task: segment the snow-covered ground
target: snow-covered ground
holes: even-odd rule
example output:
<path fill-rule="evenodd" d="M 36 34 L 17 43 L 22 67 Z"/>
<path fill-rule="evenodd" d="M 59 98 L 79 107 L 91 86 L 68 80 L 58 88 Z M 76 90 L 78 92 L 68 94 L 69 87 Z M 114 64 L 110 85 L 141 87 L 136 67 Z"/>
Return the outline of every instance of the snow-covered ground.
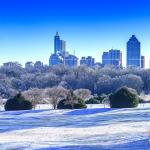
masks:
<path fill-rule="evenodd" d="M 100 105 L 90 105 L 88 109 L 76 110 L 51 110 L 45 109 L 25 111 L 18 111 L 10 112 L 0 111 L 0 150 L 81 150 L 145 150 L 149 150 L 150 148 L 149 140 L 150 132 L 150 108 L 147 104 L 144 108 L 142 105 L 138 108 L 132 109 L 121 109 L 99 108 L 96 107 L 103 107 Z"/>

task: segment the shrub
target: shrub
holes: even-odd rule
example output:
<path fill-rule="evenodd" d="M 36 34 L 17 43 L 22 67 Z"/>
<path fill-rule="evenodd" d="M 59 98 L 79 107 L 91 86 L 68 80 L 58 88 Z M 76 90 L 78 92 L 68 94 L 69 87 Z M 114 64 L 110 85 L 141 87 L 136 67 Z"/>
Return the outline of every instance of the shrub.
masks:
<path fill-rule="evenodd" d="M 84 103 L 88 104 L 100 104 L 100 101 L 95 98 L 92 98 L 90 99 Z"/>
<path fill-rule="evenodd" d="M 74 104 L 74 108 L 72 108 L 71 104 L 68 104 L 66 99 L 60 101 L 57 106 L 57 109 L 80 109 L 87 108 L 86 104 L 85 103 L 82 99 L 78 98 L 78 102 Z"/>
<path fill-rule="evenodd" d="M 105 98 L 107 96 L 105 95 L 98 95 L 100 96 L 95 96 L 92 98 L 86 101 L 86 104 L 101 104 Z"/>
<path fill-rule="evenodd" d="M 5 110 L 8 111 L 23 110 L 28 110 L 32 109 L 32 103 L 24 98 L 21 94 L 20 92 L 19 94 L 18 94 L 14 97 L 8 100 L 7 101 L 5 105 Z"/>
<path fill-rule="evenodd" d="M 127 88 L 128 87 L 122 87 L 113 94 L 111 94 L 109 98 L 110 98 L 110 104 L 111 108 L 130 108 L 137 107 L 139 102 L 139 98 L 136 92 L 135 91 L 135 90 Z"/>

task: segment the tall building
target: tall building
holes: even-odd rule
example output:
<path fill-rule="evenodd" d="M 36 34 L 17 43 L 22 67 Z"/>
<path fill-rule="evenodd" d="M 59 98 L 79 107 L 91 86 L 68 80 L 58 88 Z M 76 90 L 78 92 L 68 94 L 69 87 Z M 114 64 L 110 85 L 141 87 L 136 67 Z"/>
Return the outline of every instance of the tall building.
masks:
<path fill-rule="evenodd" d="M 59 45 L 61 45 L 60 41 L 60 37 L 58 32 L 56 32 L 56 35 L 54 37 L 54 51 L 55 55 L 56 53 L 61 51 L 61 46 Z"/>
<path fill-rule="evenodd" d="M 140 43 L 136 37 L 137 36 L 133 35 L 132 36 L 127 43 L 127 67 L 139 67 L 140 69 L 141 59 L 141 48 Z"/>
<path fill-rule="evenodd" d="M 102 59 L 102 64 L 105 65 L 112 65 L 117 67 L 121 67 L 122 65 L 122 52 L 120 50 L 112 49 L 110 50 L 108 51 L 110 52 L 103 52 Z"/>
<path fill-rule="evenodd" d="M 93 56 L 87 56 L 89 57 L 82 57 L 80 61 L 80 65 L 86 65 L 90 67 L 90 66 L 94 66 L 95 64 L 95 59 L 91 57 Z"/>
<path fill-rule="evenodd" d="M 54 54 L 51 54 L 50 58 L 49 59 L 49 63 L 50 67 L 52 65 L 58 65 L 62 64 L 70 67 L 77 66 L 78 60 L 78 59 L 75 55 L 71 55 L 67 52 L 66 51 L 66 42 L 63 40 L 61 40 L 58 32 L 56 32 L 56 35 L 54 37 Z"/>
<path fill-rule="evenodd" d="M 66 51 L 66 42 L 63 40 L 61 40 L 58 32 L 56 32 L 56 35 L 54 37 L 54 52 L 55 54 L 62 53 L 64 51 Z"/>
<path fill-rule="evenodd" d="M 144 69 L 145 67 L 145 56 L 141 56 L 141 68 Z"/>

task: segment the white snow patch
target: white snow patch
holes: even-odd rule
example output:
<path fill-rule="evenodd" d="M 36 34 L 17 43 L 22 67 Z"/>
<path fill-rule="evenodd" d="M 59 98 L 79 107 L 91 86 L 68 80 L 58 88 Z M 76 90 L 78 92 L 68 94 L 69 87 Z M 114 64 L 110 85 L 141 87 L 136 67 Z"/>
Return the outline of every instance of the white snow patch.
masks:
<path fill-rule="evenodd" d="M 150 145 L 148 142 L 150 134 L 150 107 L 143 107 L 145 108 L 123 109 L 97 108 L 92 108 L 77 110 L 40 110 L 18 111 L 12 111 L 8 112 L 2 111 L 0 113 L 0 150 L 13 150 L 11 149 L 20 150 L 54 150 L 58 149 L 65 150 L 76 150 L 80 149 L 85 150 L 114 149 L 118 150 L 123 149 L 132 150 L 136 149 L 137 150 L 146 150 L 150 149 Z"/>

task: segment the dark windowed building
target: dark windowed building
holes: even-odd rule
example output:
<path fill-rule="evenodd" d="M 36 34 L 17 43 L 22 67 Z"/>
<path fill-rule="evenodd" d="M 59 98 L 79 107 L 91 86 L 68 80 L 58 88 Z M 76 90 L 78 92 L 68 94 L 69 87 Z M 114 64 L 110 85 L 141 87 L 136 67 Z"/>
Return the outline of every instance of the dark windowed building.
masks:
<path fill-rule="evenodd" d="M 109 65 L 110 63 L 109 52 L 103 52 L 102 59 L 102 64 L 105 65 Z"/>
<path fill-rule="evenodd" d="M 117 67 L 121 67 L 122 65 L 122 52 L 120 50 L 112 49 L 110 50 L 108 51 L 110 52 L 103 52 L 102 59 L 102 64 L 105 65 L 112 65 Z"/>
<path fill-rule="evenodd" d="M 137 36 L 133 35 L 132 36 L 127 43 L 127 67 L 138 67 L 140 68 L 141 64 L 140 66 L 141 62 L 141 52 L 140 43 L 136 37 Z"/>
<path fill-rule="evenodd" d="M 69 55 L 65 56 L 64 61 L 65 65 L 70 67 L 74 67 L 77 66 L 78 62 L 78 58 L 76 56 L 68 54 Z"/>
<path fill-rule="evenodd" d="M 95 64 L 95 59 L 91 57 L 93 56 L 87 56 L 89 57 L 82 57 L 80 61 L 80 65 L 85 65 L 91 67 L 89 66 L 94 66 Z"/>

